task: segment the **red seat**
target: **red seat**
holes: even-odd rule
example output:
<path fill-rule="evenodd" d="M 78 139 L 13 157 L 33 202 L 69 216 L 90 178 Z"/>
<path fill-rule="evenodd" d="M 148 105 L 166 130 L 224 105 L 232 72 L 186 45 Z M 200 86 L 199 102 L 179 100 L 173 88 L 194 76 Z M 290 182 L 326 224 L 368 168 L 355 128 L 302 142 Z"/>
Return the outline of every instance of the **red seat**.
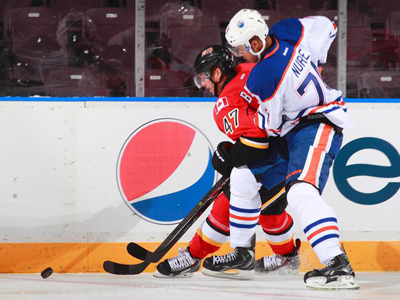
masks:
<path fill-rule="evenodd" d="M 76 68 L 59 68 L 51 71 L 47 76 L 45 82 L 45 88 L 47 96 L 60 97 L 81 97 L 86 95 L 79 89 L 79 85 L 84 69 Z"/>
<path fill-rule="evenodd" d="M 79 87 L 85 96 L 91 97 L 95 96 L 110 97 L 118 97 L 135 96 L 134 73 L 125 73 L 111 74 L 92 65 L 83 72 L 82 78 L 79 83 Z"/>
<path fill-rule="evenodd" d="M 277 0 L 277 9 L 280 11 L 284 18 L 303 18 L 308 16 L 313 15 L 318 11 L 326 10 L 330 9 L 330 8 L 326 1 L 318 1 L 296 0 Z"/>
<path fill-rule="evenodd" d="M 107 48 L 97 55 L 95 63 L 89 66 L 82 75 L 82 79 L 80 82 L 80 87 L 86 96 L 105 96 L 116 97 L 133 96 L 135 95 L 134 84 L 134 58 L 124 51 L 122 47 L 115 45 Z"/>
<path fill-rule="evenodd" d="M 211 0 L 201 0 L 202 8 L 211 12 L 222 22 L 229 22 L 232 17 L 240 10 L 245 8 L 252 9 L 254 8 L 254 0 L 217 0 L 219 1 Z"/>
<path fill-rule="evenodd" d="M 386 19 L 386 34 L 387 38 L 393 37 L 395 31 L 400 30 L 400 12 L 391 12 Z"/>
<path fill-rule="evenodd" d="M 280 12 L 275 10 L 258 10 L 269 27 L 270 27 L 281 20 L 282 20 L 282 17 Z"/>
<path fill-rule="evenodd" d="M 363 98 L 400 98 L 400 72 L 382 71 L 373 71 L 371 72 L 366 72 L 361 75 L 358 80 L 358 97 Z"/>
<path fill-rule="evenodd" d="M 90 9 L 86 12 L 88 16 L 93 22 L 95 26 L 92 32 L 93 36 L 96 46 L 102 49 L 106 47 L 111 39 L 117 39 L 118 35 L 129 34 L 131 38 L 131 42 L 134 46 L 135 26 L 135 16 L 134 11 L 123 8 L 96 8 L 94 9 Z"/>
<path fill-rule="evenodd" d="M 201 10 L 197 8 L 191 7 L 192 8 L 173 9 L 163 12 L 160 19 L 160 25 L 161 37 L 164 42 L 164 46 L 166 47 L 173 57 L 179 59 L 191 68 L 198 53 L 207 46 L 213 44 L 221 44 L 221 38 L 218 19 L 209 12 L 205 10 Z"/>
<path fill-rule="evenodd" d="M 348 96 L 356 96 L 357 92 L 357 81 L 358 77 L 370 67 L 373 61 L 373 40 L 371 32 L 368 28 L 362 27 L 349 27 L 347 33 L 348 38 L 347 41 L 347 88 Z"/>
<path fill-rule="evenodd" d="M 69 11 L 83 12 L 89 9 L 103 7 L 104 3 L 103 5 L 104 0 L 83 0 L 75 1 L 55 0 L 51 0 L 51 7 L 60 9 L 61 10 L 66 13 Z"/>
<path fill-rule="evenodd" d="M 337 88 L 337 69 L 336 62 L 329 62 L 325 64 L 323 64 L 321 65 L 322 69 L 322 73 L 321 73 L 324 83 L 328 86 L 332 88 Z"/>
<path fill-rule="evenodd" d="M 10 62 L 12 69 L 9 76 L 12 81 L 24 82 L 28 84 L 37 84 L 43 81 L 39 73 L 40 65 L 44 62 L 54 58 L 59 52 L 60 47 L 56 38 L 56 31 L 59 20 L 59 16 L 56 10 L 50 8 L 36 7 L 31 7 L 27 8 L 14 8 L 7 11 L 4 21 L 5 33 L 5 38 L 10 46 L 12 58 L 10 58 Z"/>
<path fill-rule="evenodd" d="M 185 77 L 181 73 L 177 71 L 165 70 L 148 70 L 145 74 L 145 97 L 183 97 L 187 96 L 187 89 L 185 86 Z"/>
<path fill-rule="evenodd" d="M 368 18 L 371 24 L 384 24 L 387 17 L 391 12 L 395 12 L 400 10 L 400 4 L 398 0 L 382 0 L 378 1 L 374 0 L 357 0 L 350 3 L 347 10 L 356 12 L 360 15 L 364 15 L 367 19 Z"/>
<path fill-rule="evenodd" d="M 163 10 L 167 10 L 167 6 L 172 4 L 169 3 L 172 2 L 178 3 L 180 1 L 178 0 L 173 1 L 169 0 L 147 0 L 145 3 L 145 15 L 146 21 L 159 21 L 161 13 Z"/>
<path fill-rule="evenodd" d="M 6 12 L 11 8 L 25 7 L 29 7 L 32 6 L 30 2 L 31 1 L 23 0 L 0 0 L 0 6 L 1 16 L 3 17 Z"/>

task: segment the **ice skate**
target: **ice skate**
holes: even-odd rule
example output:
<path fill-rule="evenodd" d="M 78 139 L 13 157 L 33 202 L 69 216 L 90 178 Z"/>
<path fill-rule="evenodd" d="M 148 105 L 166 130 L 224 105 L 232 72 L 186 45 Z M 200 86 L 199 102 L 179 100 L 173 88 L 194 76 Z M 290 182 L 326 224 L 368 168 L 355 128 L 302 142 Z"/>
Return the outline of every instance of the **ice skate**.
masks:
<path fill-rule="evenodd" d="M 187 247 L 184 249 L 179 247 L 178 251 L 178 255 L 174 257 L 168 259 L 157 265 L 157 271 L 153 275 L 154 277 L 161 278 L 173 278 L 192 277 L 194 272 L 196 272 L 200 269 L 202 259 L 194 258 L 191 255 Z"/>
<path fill-rule="evenodd" d="M 255 264 L 254 272 L 260 274 L 275 274 L 284 275 L 293 274 L 297 274 L 300 264 L 299 250 L 301 242 L 298 238 L 294 249 L 291 253 L 284 255 L 275 254 L 268 256 L 262 258 L 256 261 Z"/>
<path fill-rule="evenodd" d="M 352 289 L 359 289 L 359 286 L 355 280 L 355 274 L 345 253 L 343 253 L 333 258 L 325 268 L 319 269 L 315 269 L 306 273 L 304 277 L 304 281 L 309 289 L 325 290 Z"/>
<path fill-rule="evenodd" d="M 232 279 L 243 280 L 254 280 L 255 252 L 255 248 L 256 240 L 254 235 L 251 242 L 251 248 L 249 249 L 238 247 L 231 252 L 227 254 L 219 256 L 214 255 L 205 259 L 203 265 L 202 273 L 205 275 L 215 277 Z"/>

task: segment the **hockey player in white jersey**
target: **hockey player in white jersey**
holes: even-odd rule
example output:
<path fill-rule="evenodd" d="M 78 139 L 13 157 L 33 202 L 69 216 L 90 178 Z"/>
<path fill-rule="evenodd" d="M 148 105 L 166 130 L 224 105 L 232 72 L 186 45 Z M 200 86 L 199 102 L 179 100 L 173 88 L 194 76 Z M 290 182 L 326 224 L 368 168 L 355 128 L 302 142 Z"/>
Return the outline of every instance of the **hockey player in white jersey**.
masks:
<path fill-rule="evenodd" d="M 254 10 L 245 9 L 238 12 L 231 20 L 226 30 L 226 38 L 235 56 L 254 57 L 258 62 L 251 72 L 246 84 L 246 89 L 258 99 L 260 106 L 255 120 L 259 127 L 265 129 L 269 135 L 280 137 L 289 165 L 287 173 L 286 186 L 288 203 L 299 217 L 307 238 L 320 260 L 327 267 L 305 273 L 304 281 L 307 287 L 319 289 L 355 289 L 360 288 L 354 279 L 355 275 L 346 255 L 342 250 L 339 243 L 339 230 L 334 210 L 320 197 L 327 181 L 330 168 L 339 151 L 343 139 L 342 130 L 351 123 L 346 114 L 346 108 L 341 92 L 330 88 L 325 85 L 317 68 L 320 63 L 325 63 L 329 48 L 337 32 L 336 26 L 327 18 L 320 16 L 297 19 L 289 19 L 276 23 L 270 30 L 259 13 Z M 230 203 L 240 207 L 241 203 Z"/>

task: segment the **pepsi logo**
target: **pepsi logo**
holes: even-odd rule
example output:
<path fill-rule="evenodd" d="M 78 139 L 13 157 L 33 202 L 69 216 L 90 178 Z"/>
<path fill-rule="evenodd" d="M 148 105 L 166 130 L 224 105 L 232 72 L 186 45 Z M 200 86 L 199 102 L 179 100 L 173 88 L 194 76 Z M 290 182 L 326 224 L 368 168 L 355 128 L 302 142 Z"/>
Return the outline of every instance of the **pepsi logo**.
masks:
<path fill-rule="evenodd" d="M 216 175 L 211 163 L 213 149 L 207 137 L 196 127 L 184 121 L 175 119 L 157 119 L 144 124 L 135 130 L 127 139 L 120 152 L 117 167 L 117 179 L 120 192 L 125 202 L 132 211 L 145 220 L 159 224 L 172 224 L 177 223 L 185 217 L 215 183 Z"/>

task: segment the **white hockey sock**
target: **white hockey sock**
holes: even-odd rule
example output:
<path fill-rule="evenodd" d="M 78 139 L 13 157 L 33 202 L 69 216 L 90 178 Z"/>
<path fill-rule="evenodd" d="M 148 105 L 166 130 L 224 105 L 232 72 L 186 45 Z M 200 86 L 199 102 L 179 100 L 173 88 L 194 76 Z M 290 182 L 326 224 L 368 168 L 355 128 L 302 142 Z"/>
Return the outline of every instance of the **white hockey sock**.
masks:
<path fill-rule="evenodd" d="M 325 201 L 321 196 L 316 188 L 310 184 L 303 182 L 299 183 L 295 183 L 290 189 L 287 196 L 289 206 L 293 209 L 299 218 L 306 236 L 322 264 L 326 264 L 334 257 L 342 253 L 339 242 L 339 231 L 336 216 L 334 211 Z"/>
<path fill-rule="evenodd" d="M 230 225 L 230 237 L 231 239 L 230 244 L 232 248 L 242 247 L 245 248 L 251 248 L 251 241 L 255 231 L 255 227 L 257 224 L 261 209 L 260 198 L 246 199 L 235 196 L 231 194 L 229 215 Z"/>
<path fill-rule="evenodd" d="M 261 199 L 258 191 L 260 190 L 261 184 L 257 182 L 254 176 L 247 167 L 241 167 L 239 168 L 233 168 L 231 175 L 231 186 L 230 209 L 229 211 L 231 247 L 234 248 L 240 247 L 249 248 L 251 247 L 251 241 L 255 231 L 255 227 L 257 224 L 261 208 Z"/>

